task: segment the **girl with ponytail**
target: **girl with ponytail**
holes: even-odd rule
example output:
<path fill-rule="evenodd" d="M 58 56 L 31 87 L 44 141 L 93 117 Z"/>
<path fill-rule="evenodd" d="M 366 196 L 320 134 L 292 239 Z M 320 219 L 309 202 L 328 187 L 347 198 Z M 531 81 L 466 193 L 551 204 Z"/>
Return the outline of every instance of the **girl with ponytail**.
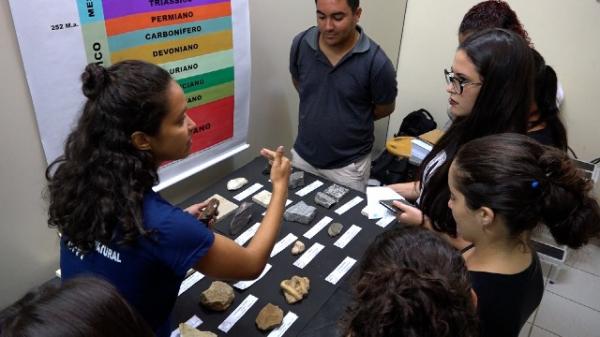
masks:
<path fill-rule="evenodd" d="M 456 336 L 467 337 L 476 336 L 477 331 L 475 302 L 466 267 L 460 253 L 438 235 L 423 228 L 408 226 L 381 233 L 367 249 L 359 269 L 359 276 L 354 288 L 354 302 L 348 307 L 344 323 L 344 336 L 359 337 L 414 336 Z"/>
<path fill-rule="evenodd" d="M 555 148 L 544 146 L 526 136 L 506 133 L 489 136 L 470 141 L 461 148 L 450 166 L 449 175 L 450 198 L 448 204 L 456 221 L 458 235 L 473 244 L 464 250 L 464 256 L 478 300 L 478 312 L 481 324 L 481 336 L 493 336 L 516 337 L 527 319 L 539 304 L 543 293 L 543 279 L 539 259 L 529 244 L 530 233 L 539 225 L 547 226 L 557 243 L 576 249 L 587 243 L 589 239 L 600 234 L 600 209 L 596 200 L 591 197 L 592 182 L 584 177 L 565 153 Z"/>

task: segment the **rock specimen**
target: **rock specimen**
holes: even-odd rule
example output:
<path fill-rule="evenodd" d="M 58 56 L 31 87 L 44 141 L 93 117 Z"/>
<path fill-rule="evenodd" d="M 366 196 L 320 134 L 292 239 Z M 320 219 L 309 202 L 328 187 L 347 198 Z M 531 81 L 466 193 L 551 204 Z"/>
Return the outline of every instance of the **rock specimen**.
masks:
<path fill-rule="evenodd" d="M 252 200 L 258 204 L 266 208 L 267 208 L 270 202 L 272 193 L 266 190 L 263 190 L 257 194 L 252 197 Z"/>
<path fill-rule="evenodd" d="M 333 184 L 327 188 L 324 192 L 325 193 L 331 196 L 337 200 L 338 201 L 346 195 L 349 191 L 349 189 L 336 184 Z"/>
<path fill-rule="evenodd" d="M 211 197 L 211 199 L 213 198 L 219 200 L 218 214 L 217 214 L 216 218 L 216 222 L 218 222 L 225 217 L 230 214 L 238 208 L 238 205 L 230 201 L 218 194 L 216 194 Z"/>
<path fill-rule="evenodd" d="M 232 179 L 227 182 L 227 189 L 231 191 L 237 190 L 244 186 L 248 183 L 248 180 L 247 179 L 243 177 L 239 177 L 239 178 Z"/>
<path fill-rule="evenodd" d="M 343 228 L 343 225 L 340 223 L 335 222 L 337 223 L 333 223 L 329 226 L 327 231 L 330 237 L 334 237 L 338 235 L 339 235 Z"/>
<path fill-rule="evenodd" d="M 232 303 L 234 299 L 235 295 L 232 287 L 228 284 L 224 282 L 218 281 L 214 281 L 207 290 L 201 293 L 200 298 L 200 303 L 204 306 L 212 310 L 217 311 L 225 311 Z"/>
<path fill-rule="evenodd" d="M 217 335 L 211 332 L 207 331 L 200 331 L 192 327 L 185 323 L 180 323 L 179 326 L 180 336 L 183 337 L 217 337 Z"/>
<path fill-rule="evenodd" d="M 295 242 L 291 250 L 291 253 L 294 255 L 298 255 L 305 251 L 305 244 L 299 240 Z"/>
<path fill-rule="evenodd" d="M 307 295 L 310 288 L 310 280 L 306 277 L 294 276 L 288 280 L 283 280 L 280 284 L 280 286 L 283 291 L 284 296 L 286 300 L 289 304 L 295 303 L 301 300 Z"/>
<path fill-rule="evenodd" d="M 308 224 L 312 221 L 316 214 L 316 208 L 308 205 L 304 201 L 299 201 L 298 203 L 292 206 L 285 211 L 284 216 L 286 221 L 298 222 L 304 224 Z"/>
<path fill-rule="evenodd" d="M 249 224 L 252 217 L 252 211 L 251 206 L 254 204 L 250 202 L 243 202 L 236 211 L 230 224 L 229 233 L 234 236 L 238 234 L 244 230 Z"/>
<path fill-rule="evenodd" d="M 302 171 L 297 171 L 290 174 L 288 187 L 291 189 L 294 189 L 298 187 L 304 186 L 304 172 Z"/>
<path fill-rule="evenodd" d="M 269 303 L 264 307 L 262 308 L 257 317 L 255 321 L 258 328 L 262 331 L 268 331 L 281 324 L 283 319 L 283 311 L 281 308 L 270 303 Z"/>
<path fill-rule="evenodd" d="M 205 208 L 201 210 L 199 216 L 198 214 L 198 219 L 202 221 L 207 224 L 209 224 L 211 220 L 216 219 L 216 218 L 218 214 L 218 208 L 220 204 L 219 200 L 215 198 L 211 198 L 208 203 L 208 204 Z"/>
<path fill-rule="evenodd" d="M 338 202 L 337 201 L 334 197 L 333 197 L 323 192 L 317 192 L 313 201 L 317 204 L 326 208 L 331 208 L 331 206 Z"/>

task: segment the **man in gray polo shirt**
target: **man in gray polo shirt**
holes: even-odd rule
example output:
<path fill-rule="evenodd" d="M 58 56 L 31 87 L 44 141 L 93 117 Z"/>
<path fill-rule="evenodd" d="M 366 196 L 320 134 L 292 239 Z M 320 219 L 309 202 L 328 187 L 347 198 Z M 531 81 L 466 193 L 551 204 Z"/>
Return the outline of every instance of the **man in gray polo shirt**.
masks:
<path fill-rule="evenodd" d="M 292 162 L 295 167 L 321 176 L 360 191 L 365 190 L 370 172 L 371 158 L 370 154 L 374 139 L 374 121 L 387 116 L 393 112 L 397 93 L 396 75 L 392 63 L 379 46 L 366 35 L 358 23 L 362 10 L 359 6 L 359 0 L 316 0 L 318 26 L 300 33 L 294 38 L 290 54 L 290 70 L 293 82 L 300 96 L 298 135 L 292 150 Z"/>

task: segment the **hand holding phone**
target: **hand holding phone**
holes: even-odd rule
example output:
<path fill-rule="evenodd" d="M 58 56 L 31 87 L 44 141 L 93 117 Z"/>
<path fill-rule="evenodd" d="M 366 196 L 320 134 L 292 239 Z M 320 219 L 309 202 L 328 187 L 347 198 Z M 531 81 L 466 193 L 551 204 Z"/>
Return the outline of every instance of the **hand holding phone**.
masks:
<path fill-rule="evenodd" d="M 404 199 L 390 199 L 386 200 L 380 200 L 379 203 L 386 208 L 394 213 L 401 213 L 404 211 L 394 205 L 394 201 L 398 201 L 409 206 L 414 207 L 415 207 L 413 204 Z"/>

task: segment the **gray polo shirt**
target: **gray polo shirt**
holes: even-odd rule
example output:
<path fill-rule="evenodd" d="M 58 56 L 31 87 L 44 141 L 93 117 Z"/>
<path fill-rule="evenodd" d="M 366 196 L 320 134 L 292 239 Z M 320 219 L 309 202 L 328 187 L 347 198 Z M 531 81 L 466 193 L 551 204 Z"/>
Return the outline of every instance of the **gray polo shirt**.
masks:
<path fill-rule="evenodd" d="M 300 98 L 298 136 L 293 147 L 302 158 L 315 167 L 322 169 L 331 169 L 343 167 L 363 157 L 371 151 L 374 139 L 374 118 L 373 113 L 374 105 L 390 104 L 395 100 L 397 93 L 396 73 L 392 64 L 381 48 L 358 27 L 360 37 L 353 49 L 338 62 L 335 68 L 320 50 L 318 44 L 319 31 L 316 27 L 312 27 L 294 37 L 290 55 L 290 71 L 292 76 L 299 84 L 299 94 Z"/>

